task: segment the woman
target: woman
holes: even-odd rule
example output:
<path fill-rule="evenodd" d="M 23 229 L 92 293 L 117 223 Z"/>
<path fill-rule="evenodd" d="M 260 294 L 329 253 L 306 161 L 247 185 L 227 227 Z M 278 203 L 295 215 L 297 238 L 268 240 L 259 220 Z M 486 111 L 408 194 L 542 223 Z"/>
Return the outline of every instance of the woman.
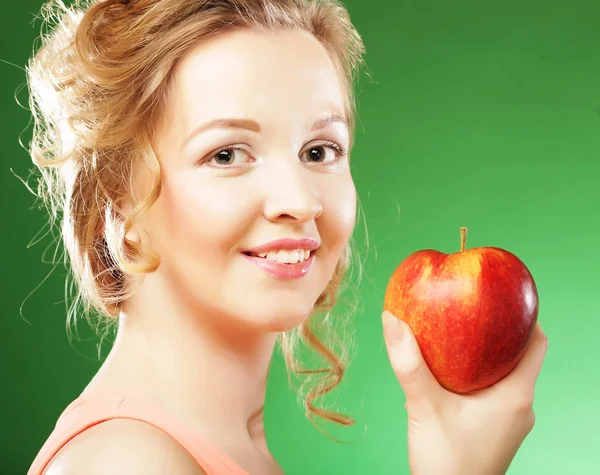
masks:
<path fill-rule="evenodd" d="M 293 353 L 298 333 L 332 364 L 328 374 L 306 399 L 307 414 L 349 425 L 351 419 L 317 408 L 314 399 L 337 386 L 345 370 L 340 358 L 323 344 L 311 327 L 315 314 L 332 307 L 349 261 L 349 241 L 355 223 L 356 197 L 349 166 L 355 119 L 353 83 L 362 61 L 363 45 L 344 8 L 334 0 L 106 0 L 68 9 L 58 0 L 48 5 L 61 13 L 57 24 L 31 62 L 28 72 L 36 125 L 31 153 L 43 174 L 42 191 L 54 211 L 62 213 L 61 232 L 83 300 L 119 325 L 117 338 L 104 364 L 79 397 L 66 409 L 30 469 L 30 474 L 266 474 L 284 473 L 268 449 L 262 417 L 269 363 L 278 337 L 291 370 L 296 370 Z M 413 474 L 503 474 L 533 424 L 533 390 L 546 350 L 546 338 L 538 325 L 522 362 L 505 380 L 474 395 L 458 396 L 443 390 L 428 371 L 410 328 L 386 312 L 383 316 L 389 359 L 407 398 L 410 467 Z"/>

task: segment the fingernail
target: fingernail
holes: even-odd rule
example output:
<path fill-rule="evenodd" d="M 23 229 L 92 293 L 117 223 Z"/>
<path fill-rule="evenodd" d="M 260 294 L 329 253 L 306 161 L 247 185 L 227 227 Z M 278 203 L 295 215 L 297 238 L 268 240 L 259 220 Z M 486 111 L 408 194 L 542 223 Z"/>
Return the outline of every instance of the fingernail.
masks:
<path fill-rule="evenodd" d="M 390 344 L 395 345 L 399 344 L 403 337 L 405 332 L 404 326 L 400 323 L 399 319 L 389 312 L 387 311 L 383 313 L 384 329 L 384 333 L 385 337 Z"/>

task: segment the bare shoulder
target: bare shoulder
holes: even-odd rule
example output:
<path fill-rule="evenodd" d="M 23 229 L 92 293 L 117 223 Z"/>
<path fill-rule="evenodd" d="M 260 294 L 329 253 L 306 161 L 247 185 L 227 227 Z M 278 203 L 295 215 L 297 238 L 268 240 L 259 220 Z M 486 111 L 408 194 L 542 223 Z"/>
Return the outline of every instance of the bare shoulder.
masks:
<path fill-rule="evenodd" d="M 124 419 L 118 419 L 105 422 L 86 430 L 67 443 L 54 458 L 45 471 L 43 475 L 72 475 L 85 473 L 87 475 L 106 475 L 118 473 L 153 475 L 155 474 L 174 473 L 185 475 L 205 475 L 204 471 L 198 466 L 190 455 L 175 441 L 161 430 L 142 422 Z"/>

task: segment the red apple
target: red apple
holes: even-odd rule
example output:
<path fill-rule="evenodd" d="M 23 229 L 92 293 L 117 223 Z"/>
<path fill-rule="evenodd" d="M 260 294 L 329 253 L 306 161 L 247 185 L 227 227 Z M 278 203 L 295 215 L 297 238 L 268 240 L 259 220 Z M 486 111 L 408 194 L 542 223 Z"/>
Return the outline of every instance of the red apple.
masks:
<path fill-rule="evenodd" d="M 523 262 L 512 253 L 496 247 L 482 247 L 465 250 L 467 228 L 461 228 L 461 251 L 449 255 L 435 250 L 421 250 L 407 257 L 395 270 L 389 281 L 384 300 L 384 308 L 403 320 L 411 327 L 426 362 L 434 376 L 444 388 L 456 393 L 465 394 L 491 386 L 509 374 L 521 359 L 537 320 L 538 312 L 538 293 L 533 277 Z"/>

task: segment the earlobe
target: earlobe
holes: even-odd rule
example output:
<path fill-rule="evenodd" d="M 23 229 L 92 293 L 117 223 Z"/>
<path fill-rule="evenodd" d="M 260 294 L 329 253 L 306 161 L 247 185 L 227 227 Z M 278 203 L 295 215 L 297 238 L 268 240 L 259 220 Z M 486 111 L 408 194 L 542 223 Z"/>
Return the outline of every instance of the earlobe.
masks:
<path fill-rule="evenodd" d="M 124 227 L 124 239 L 130 242 L 139 244 L 141 241 L 141 237 L 139 228 L 136 222 L 132 219 L 133 205 L 133 197 L 130 198 L 119 203 L 118 208 L 117 208 L 120 214 L 122 219 L 124 219 L 123 225 Z"/>
<path fill-rule="evenodd" d="M 130 242 L 138 243 L 138 245 L 141 241 L 140 235 L 135 226 L 133 226 L 130 230 L 126 232 L 125 237 L 126 240 Z"/>

